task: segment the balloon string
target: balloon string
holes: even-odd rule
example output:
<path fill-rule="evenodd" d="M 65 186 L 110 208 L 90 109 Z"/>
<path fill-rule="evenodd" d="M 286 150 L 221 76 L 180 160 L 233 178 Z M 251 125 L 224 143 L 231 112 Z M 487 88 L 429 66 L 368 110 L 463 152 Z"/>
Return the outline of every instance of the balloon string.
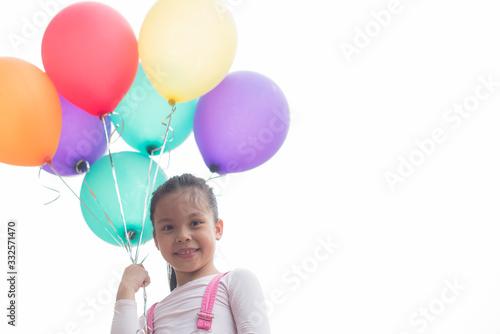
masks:
<path fill-rule="evenodd" d="M 149 199 L 150 192 L 148 191 L 150 183 L 150 178 L 152 169 L 153 157 L 153 152 L 162 148 L 157 148 L 153 150 L 152 149 L 152 153 L 150 156 L 150 163 L 148 177 L 148 185 L 146 189 L 146 193 L 144 205 L 144 210 L 143 215 L 142 226 L 139 241 L 139 245 L 141 242 L 146 218 Z M 171 152 L 172 151 L 168 150 L 168 155 L 167 170 L 169 166 L 171 158 Z M 137 262 L 139 250 L 137 248 L 136 253 L 136 260 Z M 151 188 L 151 194 L 153 190 Z"/>
<path fill-rule="evenodd" d="M 149 185 L 152 165 L 154 152 L 155 151 L 151 152 L 151 156 L 150 169 L 148 175 L 148 187 L 146 188 L 146 192 L 143 219 L 141 231 L 138 245 L 136 251 L 136 256 L 135 260 L 137 261 L 139 253 L 139 245 L 141 244 L 145 221 L 147 206 L 149 199 L 150 194 L 152 194 L 156 180 L 161 160 L 166 144 L 172 116 L 176 109 L 175 103 L 171 103 L 172 107 L 170 114 L 161 122 L 165 126 L 165 122 L 168 118 L 168 123 L 166 126 L 166 130 L 158 162 L 152 184 L 150 192 L 149 189 Z M 147 296 L 145 287 L 143 284 L 144 304 L 144 313 L 145 329 L 145 333 L 148 334 L 150 329 L 147 324 Z M 170 153 L 169 155 L 169 163 L 170 161 Z"/>
<path fill-rule="evenodd" d="M 137 263 L 138 259 L 140 245 L 141 245 L 144 228 L 145 220 L 145 214 L 144 215 L 138 244 L 136 250 L 136 256 L 134 260 L 132 257 L 132 247 L 126 225 L 124 212 L 118 185 L 116 173 L 110 149 L 110 139 L 114 132 L 108 137 L 105 121 L 103 117 L 102 119 L 104 129 L 107 139 L 107 146 L 108 154 L 110 158 L 111 167 L 115 185 L 118 200 L 122 217 L 125 233 L 126 238 L 129 249 L 129 253 L 132 263 Z M 143 283 L 144 305 L 144 319 L 146 324 L 145 329 L 145 333 L 148 334 L 149 333 L 149 329 L 147 325 L 147 296 L 145 286 Z M 144 210 L 146 212 L 147 208 L 148 196 L 147 197 L 150 182 L 151 170 L 151 163 L 150 165 L 148 175 L 148 183 L 146 189 L 146 197 L 145 201 Z M 120 138 L 122 134 L 124 127 L 124 122 L 123 118 L 119 115 L 122 121 L 122 125 L 120 133 L 118 138 L 114 142 Z M 143 261 L 148 257 L 146 256 Z M 117 127 L 115 127 L 115 132 Z"/>
<path fill-rule="evenodd" d="M 146 188 L 146 193 L 144 207 L 142 225 L 141 231 L 139 239 L 139 245 L 140 245 L 142 239 L 145 221 L 147 213 L 147 209 L 149 201 L 151 195 L 154 190 L 154 185 L 156 184 L 156 180 L 161 160 L 162 155 L 163 155 L 166 144 L 171 121 L 173 113 L 175 112 L 176 108 L 175 104 L 173 104 L 170 114 L 162 121 L 162 125 L 166 125 L 166 130 L 163 142 L 159 156 L 159 159 L 156 168 L 151 188 L 151 190 L 149 189 L 150 179 L 152 167 L 154 152 L 158 150 L 158 148 L 151 151 L 150 162 L 150 167 L 148 175 L 148 185 Z M 136 255 L 135 260 L 137 261 L 139 254 L 139 247 L 137 245 L 136 251 Z M 169 120 L 167 125 L 164 123 L 167 119 Z M 169 163 L 170 161 L 170 153 L 169 155 Z"/>
<path fill-rule="evenodd" d="M 145 196 L 144 206 L 142 224 L 141 230 L 139 238 L 139 241 L 136 248 L 136 252 L 135 261 L 137 262 L 139 254 L 139 247 L 142 241 L 143 231 L 144 231 L 145 221 L 147 213 L 148 203 L 149 197 L 148 199 L 151 177 L 151 175 L 153 160 L 151 157 L 149 167 L 147 184 Z"/>
<path fill-rule="evenodd" d="M 124 120 L 122 116 L 117 112 L 113 111 L 115 112 L 112 112 L 113 115 L 117 115 L 121 120 L 121 127 L 119 124 L 115 126 L 115 128 L 110 135 L 110 139 L 117 130 L 117 128 L 120 128 L 120 131 L 118 137 L 110 144 L 113 144 L 119 140 L 122 136 L 124 129 Z"/>
<path fill-rule="evenodd" d="M 162 156 L 166 145 L 168 134 L 169 129 L 171 129 L 170 126 L 173 114 L 176 110 L 176 105 L 174 104 L 173 103 L 171 112 L 162 122 L 162 124 L 165 125 L 165 122 L 168 118 L 168 123 L 166 126 L 166 131 L 164 136 L 164 140 L 162 145 L 158 163 L 153 181 L 153 185 L 155 184 L 158 171 L 161 161 Z"/>
<path fill-rule="evenodd" d="M 167 167 L 165 167 L 165 169 L 169 169 L 167 168 L 170 167 L 170 150 L 167 151 L 168 155 Z M 169 129 L 173 130 L 172 128 Z"/>
<path fill-rule="evenodd" d="M 176 110 L 176 106 L 175 103 L 172 107 L 171 113 L 162 121 L 162 124 L 165 125 L 165 122 L 168 118 L 168 123 L 166 126 L 166 131 L 164 136 L 164 140 L 161 149 L 158 162 L 156 169 L 155 174 L 153 181 L 153 185 L 155 184 L 157 176 L 161 161 L 166 144 L 168 135 L 168 132 L 170 128 L 170 124 L 172 119 L 173 114 Z"/>
<path fill-rule="evenodd" d="M 84 202 L 73 190 L 64 180 L 61 176 L 53 167 L 49 162 L 49 166 L 51 169 L 59 178 L 63 183 L 73 194 L 82 204 L 91 214 L 108 232 L 114 239 L 114 236 L 106 229 L 102 223 L 95 215 L 90 209 Z M 111 222 L 110 223 L 112 226 Z"/>
<path fill-rule="evenodd" d="M 114 239 L 114 237 L 106 228 L 102 223 L 81 199 L 73 190 L 64 180 L 59 173 L 55 170 L 51 164 L 48 165 L 51 169 L 60 179 L 74 195 L 85 207 L 92 215 L 106 230 L 111 235 Z M 104 211 L 104 210 L 101 205 L 101 208 L 108 219 L 109 223 L 113 226 L 107 215 Z M 97 201 L 93 192 L 89 189 L 96 200 Z M 114 240 L 118 243 L 117 239 Z M 101 204 L 98 201 L 99 205 Z M 84 181 L 86 182 L 85 178 Z M 125 246 L 123 243 L 123 240 L 122 243 Z"/>
<path fill-rule="evenodd" d="M 40 165 L 38 176 L 39 181 L 42 185 L 44 187 L 47 189 L 51 190 L 58 193 L 57 197 L 54 199 L 46 203 L 43 204 L 46 205 L 47 205 L 54 202 L 55 201 L 61 196 L 60 191 L 49 187 L 43 184 L 41 180 L 41 174 L 42 168 Z"/>
<path fill-rule="evenodd" d="M 129 254 L 130 256 L 130 251 L 128 250 L 126 245 L 111 221 L 111 220 L 107 214 L 99 201 L 90 187 L 86 179 L 87 178 L 84 178 L 84 182 L 92 196 L 101 209 L 106 218 L 111 226 L 115 232 L 116 236 L 118 237 L 120 241 L 118 241 L 112 233 L 107 229 L 105 225 L 98 220 L 98 221 L 102 226 L 118 244 L 121 243 L 122 245 Z"/>
<path fill-rule="evenodd" d="M 222 177 L 225 177 L 226 175 L 227 174 L 223 174 L 221 175 L 214 172 L 212 173 L 211 173 L 210 177 L 205 181 L 209 182 L 208 181 Z M 217 174 L 217 176 L 214 176 L 214 174 Z"/>
<path fill-rule="evenodd" d="M 51 169 L 59 178 L 73 194 L 91 214 L 105 229 L 117 243 L 119 243 L 104 225 L 95 215 L 85 203 L 73 190 L 64 180 L 60 174 L 56 171 L 50 163 L 49 162 L 49 166 Z M 111 226 L 113 226 L 113 225 L 110 220 L 106 213 L 102 207 L 99 202 L 98 203 L 103 211 Z M 97 200 L 94 194 L 88 185 L 86 186 L 89 187 L 89 190 L 94 198 Z M 122 245 L 125 246 L 123 242 L 122 240 Z M 86 180 L 84 179 L 85 183 L 87 183 Z"/>
<path fill-rule="evenodd" d="M 145 333 L 148 334 L 150 329 L 148 325 L 147 324 L 147 296 L 146 291 L 144 283 L 142 287 L 143 288 L 144 306 L 144 311 L 145 329 Z"/>
<path fill-rule="evenodd" d="M 115 188 L 122 218 L 122 220 L 124 227 L 125 235 L 127 242 L 129 252 L 132 252 L 132 247 L 126 225 L 124 212 L 118 185 L 116 173 L 114 166 L 114 165 L 110 148 L 110 138 L 107 131 L 106 127 L 106 123 L 104 117 L 101 117 L 102 122 L 103 124 L 104 130 L 107 140 L 107 149 L 110 160 L 112 173 L 115 185 Z M 130 257 L 132 257 L 132 254 L 130 254 Z"/>
<path fill-rule="evenodd" d="M 142 287 L 143 289 L 144 307 L 144 316 L 145 326 L 144 333 L 149 334 L 151 329 L 151 334 L 152 332 L 152 328 L 150 328 L 147 324 L 147 296 L 144 282 Z M 149 255 L 148 253 L 140 263 L 142 264 L 146 259 Z"/>
<path fill-rule="evenodd" d="M 139 245 L 141 244 L 144 228 L 146 218 L 147 214 L 147 210 L 149 201 L 149 197 L 153 190 L 151 187 L 151 192 L 149 191 L 150 187 L 150 183 L 152 167 L 153 161 L 154 161 L 153 156 L 154 152 L 162 148 L 157 148 L 153 150 L 150 152 L 152 152 L 150 156 L 150 162 L 148 176 L 148 181 L 146 189 L 146 194 L 145 198 L 143 215 L 141 233 L 140 232 L 139 242 L 138 246 Z M 171 152 L 169 149 L 168 152 L 168 161 L 166 169 L 170 166 Z M 139 254 L 139 249 L 137 249 L 136 252 L 136 258 L 135 256 L 136 261 L 137 261 Z"/>

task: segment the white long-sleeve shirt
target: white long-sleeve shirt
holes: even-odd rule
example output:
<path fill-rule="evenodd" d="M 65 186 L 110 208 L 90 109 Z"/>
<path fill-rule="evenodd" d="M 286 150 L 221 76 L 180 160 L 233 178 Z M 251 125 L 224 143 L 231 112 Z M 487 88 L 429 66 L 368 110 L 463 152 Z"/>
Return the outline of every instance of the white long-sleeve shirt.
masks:
<path fill-rule="evenodd" d="M 270 334 L 269 322 L 265 307 L 263 293 L 259 281 L 250 270 L 238 268 L 223 276 L 220 281 L 217 295 L 213 310 L 215 317 L 212 322 L 212 334 L 246 334 L 250 333 L 263 334 Z M 180 334 L 203 333 L 208 332 L 197 328 L 197 315 L 200 311 L 203 295 L 208 284 L 216 275 L 210 275 L 186 283 L 173 291 L 157 304 L 154 310 L 154 334 Z M 144 317 L 137 318 L 137 304 L 134 300 L 122 299 L 116 301 L 111 334 L 136 334 L 137 330 L 144 328 Z"/>

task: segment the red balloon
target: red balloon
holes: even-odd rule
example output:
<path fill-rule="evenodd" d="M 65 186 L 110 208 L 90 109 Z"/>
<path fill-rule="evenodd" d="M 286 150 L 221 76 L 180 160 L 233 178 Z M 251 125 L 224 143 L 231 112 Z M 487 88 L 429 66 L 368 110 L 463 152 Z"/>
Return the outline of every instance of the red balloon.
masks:
<path fill-rule="evenodd" d="M 44 34 L 42 42 L 42 58 L 45 70 L 61 95 L 69 101 L 92 115 L 99 116 L 113 111 L 132 85 L 139 63 L 137 40 L 131 26 L 122 15 L 112 8 L 104 4 L 93 2 L 81 2 L 69 6 L 60 11 L 50 22 Z"/>

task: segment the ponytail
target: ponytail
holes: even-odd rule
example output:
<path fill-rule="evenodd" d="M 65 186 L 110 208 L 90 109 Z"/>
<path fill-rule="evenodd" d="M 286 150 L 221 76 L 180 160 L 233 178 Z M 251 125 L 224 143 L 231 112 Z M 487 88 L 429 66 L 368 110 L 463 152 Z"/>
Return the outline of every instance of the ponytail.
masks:
<path fill-rule="evenodd" d="M 177 286 L 177 280 L 175 272 L 173 268 L 169 263 L 167 266 L 167 270 L 169 281 L 170 287 L 170 291 L 173 291 Z"/>

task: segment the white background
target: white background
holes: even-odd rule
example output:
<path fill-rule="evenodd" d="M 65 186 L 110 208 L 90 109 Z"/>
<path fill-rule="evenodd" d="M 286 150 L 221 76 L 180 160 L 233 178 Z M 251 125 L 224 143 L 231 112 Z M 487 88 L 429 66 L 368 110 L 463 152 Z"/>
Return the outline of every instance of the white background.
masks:
<path fill-rule="evenodd" d="M 444 119 L 448 109 L 473 99 L 481 77 L 500 83 L 500 2 L 493 0 L 310 1 L 279 0 L 227 0 L 238 27 L 238 49 L 232 70 L 254 70 L 274 80 L 287 95 L 292 115 L 290 131 L 284 146 L 269 162 L 256 169 L 216 181 L 225 232 L 216 259 L 219 270 L 247 267 L 259 276 L 268 304 L 273 333 L 455 333 L 500 334 L 500 244 L 499 240 L 500 132 L 500 86 L 492 86 L 492 92 L 460 124 Z M 7 280 L 0 279 L 1 333 L 109 333 L 118 279 L 130 261 L 123 249 L 105 244 L 92 233 L 83 220 L 78 201 L 61 182 L 44 173 L 39 180 L 38 169 L 0 164 L 1 269 L 6 277 L 6 224 L 9 218 L 18 221 L 18 327 L 6 326 Z M 43 17 L 43 0 L 3 1 L 0 6 L 0 56 L 20 57 L 42 68 L 40 47 L 46 22 L 38 22 L 39 32 L 15 49 L 7 36 L 21 33 L 24 20 Z M 190 172 L 206 178 L 209 174 L 191 137 L 172 153 L 167 175 Z M 150 242 L 142 248 L 141 256 L 150 254 L 145 263 L 153 280 L 148 292 L 149 303 L 162 299 L 168 292 L 164 261 Z M 124 15 L 138 34 L 144 17 L 154 1 L 105 1 Z M 398 173 L 402 159 L 420 162 L 392 190 L 385 176 L 386 172 Z M 427 154 L 420 153 L 416 141 L 428 141 L 439 128 L 446 138 Z M 50 205 L 43 205 L 55 196 L 43 184 L 59 189 L 62 197 Z M 356 53 L 347 58 L 340 45 L 359 45 Z M 322 249 L 319 240 L 339 245 L 331 254 Z M 81 177 L 66 181 L 79 193 Z M 379 10 L 393 9 L 390 19 Z M 386 20 L 382 28 L 373 15 Z M 363 38 L 360 31 L 368 29 L 371 36 Z M 447 286 L 460 285 L 454 294 Z M 124 144 L 116 144 L 113 150 L 125 149 Z M 62 2 L 53 2 L 59 11 Z"/>

